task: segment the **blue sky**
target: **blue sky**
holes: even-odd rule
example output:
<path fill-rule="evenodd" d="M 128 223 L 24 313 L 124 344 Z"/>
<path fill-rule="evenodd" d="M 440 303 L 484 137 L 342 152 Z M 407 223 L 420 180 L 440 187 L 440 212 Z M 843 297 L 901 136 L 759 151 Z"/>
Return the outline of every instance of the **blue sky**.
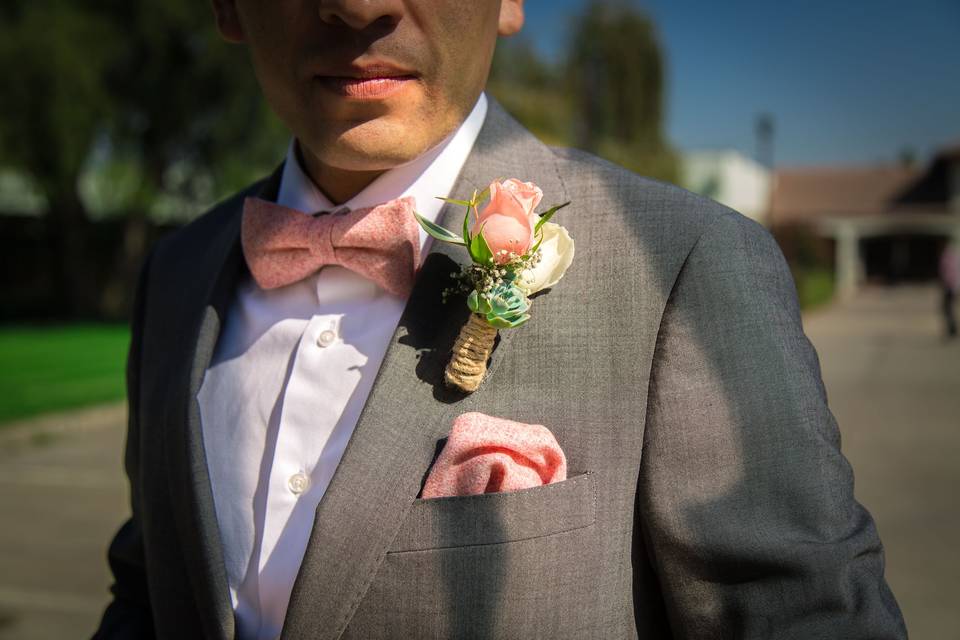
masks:
<path fill-rule="evenodd" d="M 657 25 L 667 64 L 667 133 L 675 145 L 682 150 L 732 147 L 751 154 L 755 148 L 753 126 L 755 114 L 765 111 L 773 114 L 776 123 L 775 158 L 779 166 L 893 162 L 902 148 L 913 147 L 922 161 L 945 142 L 960 142 L 960 0 L 726 0 L 636 0 L 632 3 L 649 13 Z M 573 18 L 587 0 L 527 0 L 525 33 L 547 57 L 557 56 Z"/>

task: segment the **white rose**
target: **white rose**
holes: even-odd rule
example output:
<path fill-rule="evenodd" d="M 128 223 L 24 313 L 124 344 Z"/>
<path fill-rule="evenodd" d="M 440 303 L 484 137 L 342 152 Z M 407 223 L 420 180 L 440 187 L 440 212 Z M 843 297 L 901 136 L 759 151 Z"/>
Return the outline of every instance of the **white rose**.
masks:
<path fill-rule="evenodd" d="M 540 231 L 543 235 L 543 239 L 540 245 L 541 259 L 535 268 L 524 270 L 515 283 L 527 296 L 536 292 L 553 286 L 561 279 L 573 260 L 574 254 L 574 243 L 565 228 L 555 223 L 547 222 L 541 227 Z"/>

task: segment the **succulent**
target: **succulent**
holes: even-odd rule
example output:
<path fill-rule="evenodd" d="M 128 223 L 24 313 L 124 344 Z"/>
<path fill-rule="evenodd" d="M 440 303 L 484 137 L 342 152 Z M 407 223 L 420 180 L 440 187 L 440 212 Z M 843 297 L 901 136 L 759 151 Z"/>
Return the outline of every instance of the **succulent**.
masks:
<path fill-rule="evenodd" d="M 480 294 L 475 290 L 470 293 L 467 302 L 471 311 L 483 316 L 489 324 L 497 328 L 512 328 L 520 326 L 530 318 L 529 310 L 530 302 L 521 290 L 510 281 L 505 281 L 494 286 L 484 293 Z"/>

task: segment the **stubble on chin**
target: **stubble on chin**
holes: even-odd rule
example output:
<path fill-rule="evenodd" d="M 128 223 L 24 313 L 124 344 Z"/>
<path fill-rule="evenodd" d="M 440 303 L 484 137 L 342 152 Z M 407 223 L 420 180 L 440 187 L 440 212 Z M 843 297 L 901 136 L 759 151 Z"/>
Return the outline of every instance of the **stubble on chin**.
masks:
<path fill-rule="evenodd" d="M 456 116 L 438 113 L 413 112 L 402 117 L 384 117 L 367 120 L 325 123 L 305 142 L 317 161 L 328 166 L 348 171 L 384 171 L 412 161 L 444 140 L 459 125 Z M 422 125 L 426 122 L 431 123 L 427 128 Z"/>

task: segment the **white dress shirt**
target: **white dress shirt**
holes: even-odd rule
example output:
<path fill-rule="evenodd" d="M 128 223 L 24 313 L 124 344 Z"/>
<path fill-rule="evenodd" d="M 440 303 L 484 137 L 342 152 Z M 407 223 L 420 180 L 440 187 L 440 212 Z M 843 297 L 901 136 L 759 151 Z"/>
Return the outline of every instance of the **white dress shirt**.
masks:
<path fill-rule="evenodd" d="M 350 438 L 407 300 L 390 294 L 371 281 L 340 266 L 328 266 L 300 282 L 265 292 L 248 277 L 240 283 L 199 394 L 203 437 L 221 537 L 231 597 L 237 620 L 237 637 L 243 640 L 272 640 L 280 635 L 290 596 L 312 528 L 314 514 Z M 488 102 L 482 93 L 469 116 L 453 134 L 417 159 L 388 171 L 343 205 L 355 210 L 406 195 L 415 196 L 418 213 L 435 221 L 443 204 L 436 196 L 448 196 L 484 121 Z M 280 183 L 277 203 L 306 212 L 336 209 L 299 166 L 294 140 L 289 148 Z M 421 256 L 426 257 L 430 237 L 421 229 Z"/>

